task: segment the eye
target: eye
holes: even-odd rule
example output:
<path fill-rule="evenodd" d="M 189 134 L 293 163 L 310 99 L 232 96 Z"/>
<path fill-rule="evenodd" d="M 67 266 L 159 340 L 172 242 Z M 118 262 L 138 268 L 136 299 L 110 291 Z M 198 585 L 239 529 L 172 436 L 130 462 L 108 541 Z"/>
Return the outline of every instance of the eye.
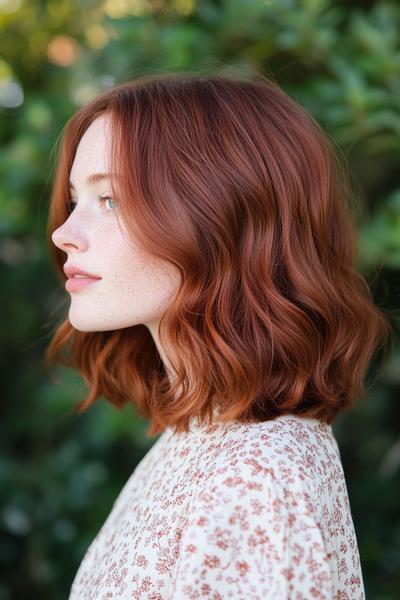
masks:
<path fill-rule="evenodd" d="M 115 202 L 111 197 L 98 195 L 97 198 L 99 199 L 102 204 L 108 201 L 112 204 L 108 205 L 112 207 L 110 208 L 113 209 L 117 206 Z M 67 206 L 68 214 L 72 214 L 71 213 L 74 209 L 77 203 L 77 202 L 73 200 L 69 200 L 67 204 Z"/>
<path fill-rule="evenodd" d="M 68 201 L 70 202 L 67 202 L 67 210 L 68 214 L 71 214 L 76 205 L 76 202 L 72 200 Z"/>
<path fill-rule="evenodd" d="M 113 206 L 111 206 L 112 209 L 116 207 L 116 204 L 112 198 L 108 196 L 104 196 L 98 195 L 98 199 L 102 202 L 110 201 Z"/>

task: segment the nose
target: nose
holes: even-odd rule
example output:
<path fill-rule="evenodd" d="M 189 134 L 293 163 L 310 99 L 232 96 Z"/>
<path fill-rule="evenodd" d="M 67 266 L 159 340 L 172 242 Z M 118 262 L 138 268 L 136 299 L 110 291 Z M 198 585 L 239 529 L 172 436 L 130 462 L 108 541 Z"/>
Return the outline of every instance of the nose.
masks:
<path fill-rule="evenodd" d="M 51 238 L 54 244 L 60 249 L 68 253 L 72 248 L 79 251 L 86 250 L 87 242 L 82 232 L 75 230 L 70 229 L 72 228 L 67 228 L 66 223 L 65 223 L 59 227 L 51 234 Z"/>

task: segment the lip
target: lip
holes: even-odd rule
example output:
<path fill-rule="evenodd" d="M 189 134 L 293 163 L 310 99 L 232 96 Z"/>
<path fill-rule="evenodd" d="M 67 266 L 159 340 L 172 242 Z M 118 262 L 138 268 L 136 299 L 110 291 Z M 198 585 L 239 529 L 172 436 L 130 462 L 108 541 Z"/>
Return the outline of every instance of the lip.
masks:
<path fill-rule="evenodd" d="M 86 287 L 97 282 L 101 280 L 101 278 L 76 278 L 70 277 L 72 278 L 67 279 L 65 285 L 65 289 L 70 292 L 73 292 L 85 287 Z"/>
<path fill-rule="evenodd" d="M 68 276 L 66 277 L 71 278 L 75 275 L 83 275 L 87 276 L 87 278 L 97 279 L 101 279 L 102 278 L 96 275 L 85 271 L 79 267 L 74 265 L 64 265 L 63 267 L 64 273 Z"/>

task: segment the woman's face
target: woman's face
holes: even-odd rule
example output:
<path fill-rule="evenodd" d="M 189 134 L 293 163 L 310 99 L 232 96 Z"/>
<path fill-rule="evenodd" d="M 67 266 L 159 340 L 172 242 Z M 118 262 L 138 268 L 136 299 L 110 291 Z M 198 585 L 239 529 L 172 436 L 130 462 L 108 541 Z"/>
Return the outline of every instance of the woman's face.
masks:
<path fill-rule="evenodd" d="M 87 178 L 93 174 L 109 172 L 108 152 L 111 147 L 110 138 L 109 115 L 101 115 L 91 124 L 80 140 L 70 174 L 72 185 L 70 197 L 75 206 L 68 218 L 52 235 L 53 243 L 67 254 L 64 266 L 73 266 L 100 277 L 97 281 L 70 293 L 71 303 L 68 317 L 72 326 L 78 330 L 88 332 L 111 330 L 142 324 L 148 326 L 154 336 L 157 324 L 180 281 L 179 271 L 171 264 L 144 253 L 128 236 L 121 219 L 117 220 L 118 198 L 113 198 L 110 181 L 106 179 L 95 183 L 88 183 Z M 98 200 L 98 195 L 110 197 L 112 201 Z"/>

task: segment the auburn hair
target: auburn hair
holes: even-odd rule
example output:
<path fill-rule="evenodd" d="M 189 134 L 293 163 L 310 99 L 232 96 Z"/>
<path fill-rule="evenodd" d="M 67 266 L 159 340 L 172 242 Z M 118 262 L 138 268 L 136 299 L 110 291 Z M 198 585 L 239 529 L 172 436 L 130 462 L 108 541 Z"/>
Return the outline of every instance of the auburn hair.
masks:
<path fill-rule="evenodd" d="M 257 422 L 292 413 L 331 422 L 340 411 L 355 404 L 355 399 L 365 393 L 365 375 L 374 351 L 391 340 L 392 329 L 383 311 L 375 305 L 369 285 L 356 268 L 356 226 L 357 208 L 346 161 L 320 125 L 274 81 L 259 72 L 249 76 L 189 73 L 148 75 L 108 88 L 79 109 L 67 122 L 62 133 L 50 201 L 47 239 L 57 272 L 64 284 L 65 254 L 51 241 L 51 234 L 68 218 L 68 178 L 79 140 L 96 117 L 106 113 L 111 117 L 112 147 L 112 171 L 120 176 L 111 183 L 120 215 L 132 236 L 145 250 L 177 266 L 181 276 L 180 286 L 160 321 L 159 335 L 177 377 L 170 381 L 151 334 L 144 324 L 111 331 L 81 332 L 74 329 L 64 315 L 56 325 L 44 357 L 47 369 L 54 362 L 77 370 L 88 385 L 88 394 L 74 410 L 80 414 L 102 396 L 118 408 L 132 401 L 142 416 L 151 419 L 147 434 L 150 438 L 171 425 L 176 431 L 187 431 L 193 416 L 210 424 L 216 410 L 219 421 Z"/>

